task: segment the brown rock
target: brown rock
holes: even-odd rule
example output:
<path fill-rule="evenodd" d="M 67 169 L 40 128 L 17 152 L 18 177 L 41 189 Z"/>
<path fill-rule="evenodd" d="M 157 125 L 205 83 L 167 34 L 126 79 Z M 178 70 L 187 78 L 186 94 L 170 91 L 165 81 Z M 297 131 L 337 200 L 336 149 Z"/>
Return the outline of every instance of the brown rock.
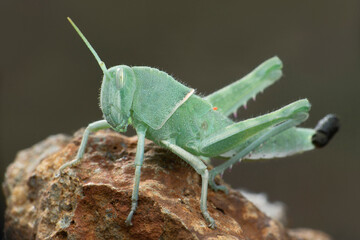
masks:
<path fill-rule="evenodd" d="M 64 163 L 75 158 L 81 139 L 81 132 L 77 133 L 73 139 L 60 135 L 53 136 L 18 154 L 14 163 L 8 167 L 3 185 L 7 201 L 5 233 L 7 239 L 203 239 L 285 239 L 290 240 L 309 239 L 313 236 L 322 236 L 324 240 L 330 239 L 327 235 L 309 230 L 298 230 L 288 231 L 278 222 L 268 217 L 238 192 L 231 189 L 228 195 L 210 190 L 208 194 L 208 208 L 218 227 L 214 230 L 208 228 L 200 210 L 199 204 L 201 187 L 201 177 L 183 161 L 165 149 L 161 148 L 149 141 L 146 141 L 144 163 L 141 177 L 138 207 L 132 222 L 133 227 L 127 227 L 124 222 L 130 210 L 134 171 L 133 167 L 137 141 L 136 137 L 128 138 L 109 130 L 96 132 L 90 137 L 84 157 L 79 165 L 71 169 L 66 169 L 62 178 L 54 178 L 54 173 Z"/>

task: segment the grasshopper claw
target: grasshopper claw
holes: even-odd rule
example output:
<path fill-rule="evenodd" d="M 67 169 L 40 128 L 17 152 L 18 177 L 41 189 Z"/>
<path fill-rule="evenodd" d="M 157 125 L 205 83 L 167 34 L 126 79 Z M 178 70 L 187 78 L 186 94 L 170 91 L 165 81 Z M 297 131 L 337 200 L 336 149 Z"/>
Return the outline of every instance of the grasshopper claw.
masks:
<path fill-rule="evenodd" d="M 59 169 L 55 174 L 55 178 L 57 178 L 61 176 L 63 172 L 64 169 L 68 167 L 72 167 L 78 164 L 79 164 L 80 160 L 81 159 L 77 158 L 73 160 L 62 165 Z"/>
<path fill-rule="evenodd" d="M 61 172 L 59 171 L 57 171 L 54 175 L 55 178 L 59 178 L 61 176 Z"/>
<path fill-rule="evenodd" d="M 217 227 L 215 222 L 211 223 L 207 226 L 212 229 L 216 229 L 216 227 Z"/>
<path fill-rule="evenodd" d="M 216 228 L 216 224 L 214 219 L 213 218 L 209 216 L 209 220 L 208 218 L 207 221 L 210 222 L 208 226 L 209 228 L 214 229 Z"/>
<path fill-rule="evenodd" d="M 125 221 L 125 224 L 128 226 L 132 226 L 133 225 L 130 219 L 127 218 Z"/>

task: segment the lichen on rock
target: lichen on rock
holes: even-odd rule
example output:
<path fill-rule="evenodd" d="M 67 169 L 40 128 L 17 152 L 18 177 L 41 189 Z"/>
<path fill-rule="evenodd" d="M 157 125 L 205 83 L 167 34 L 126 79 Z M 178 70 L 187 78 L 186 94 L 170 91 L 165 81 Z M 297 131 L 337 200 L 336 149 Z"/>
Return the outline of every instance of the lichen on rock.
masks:
<path fill-rule="evenodd" d="M 84 157 L 78 166 L 66 169 L 64 174 L 59 178 L 55 178 L 54 174 L 62 164 L 74 158 L 80 144 L 82 131 L 77 132 L 73 138 L 62 135 L 52 136 L 30 148 L 19 152 L 14 162 L 8 167 L 3 187 L 7 202 L 5 229 L 6 239 L 179 239 L 262 239 L 307 240 L 311 234 L 321 235 L 323 240 L 331 239 L 325 234 L 310 230 L 287 230 L 281 223 L 268 217 L 237 191 L 230 189 L 229 194 L 208 190 L 208 209 L 218 226 L 215 230 L 208 228 L 199 208 L 201 185 L 201 177 L 187 164 L 169 151 L 158 146 L 150 141 L 146 141 L 145 150 L 145 158 L 141 176 L 138 207 L 133 219 L 133 227 L 125 226 L 125 220 L 130 210 L 134 171 L 134 160 L 136 151 L 137 137 L 127 137 L 110 130 L 103 130 L 90 136 Z M 223 184 L 222 179 L 215 179 Z"/>

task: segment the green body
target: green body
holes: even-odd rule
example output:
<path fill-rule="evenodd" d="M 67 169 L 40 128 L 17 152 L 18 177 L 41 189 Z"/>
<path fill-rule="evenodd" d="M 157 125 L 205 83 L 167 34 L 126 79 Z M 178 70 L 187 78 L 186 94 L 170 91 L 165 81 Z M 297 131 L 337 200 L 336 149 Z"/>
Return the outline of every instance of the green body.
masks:
<path fill-rule="evenodd" d="M 116 71 L 123 71 L 124 84 L 122 89 L 117 88 L 117 80 L 113 81 L 108 80 L 105 74 L 102 85 L 100 99 L 100 104 L 104 117 L 114 130 L 119 131 L 125 131 L 129 122 L 136 122 L 148 126 L 146 138 L 160 144 L 163 139 L 172 142 L 190 152 L 196 155 L 202 155 L 199 151 L 201 141 L 212 134 L 233 123 L 230 119 L 219 112 L 220 111 L 213 110 L 213 106 L 208 102 L 195 94 L 193 89 L 187 87 L 178 82 L 166 73 L 153 68 L 145 67 L 130 67 L 122 65 L 109 69 L 109 73 L 116 79 Z"/>
<path fill-rule="evenodd" d="M 228 191 L 224 186 L 219 186 L 214 182 L 214 177 L 244 158 L 250 160 L 278 157 L 283 157 L 313 149 L 312 137 L 316 131 L 312 129 L 299 128 L 295 127 L 307 119 L 310 108 L 310 104 L 307 99 L 298 100 L 276 111 L 254 118 L 239 122 L 232 121 L 228 116 L 242 106 L 245 108 L 248 101 L 280 78 L 282 74 L 282 64 L 279 58 L 274 57 L 264 62 L 243 78 L 203 98 L 199 97 L 194 90 L 180 83 L 166 73 L 150 67 L 132 67 L 121 65 L 107 69 L 94 50 L 80 31 L 69 19 L 72 24 L 94 55 L 104 73 L 103 81 L 101 86 L 100 105 L 105 119 L 90 124 L 86 129 L 76 158 L 71 162 L 64 164 L 60 169 L 60 173 L 67 167 L 75 165 L 83 158 L 89 134 L 100 129 L 111 128 L 119 132 L 126 131 L 128 125 L 132 124 L 136 130 L 139 137 L 135 162 L 134 185 L 131 210 L 126 220 L 127 224 L 131 225 L 131 220 L 136 210 L 140 183 L 141 168 L 144 158 L 144 142 L 145 138 L 149 139 L 175 153 L 196 170 L 201 176 L 202 180 L 200 206 L 203 215 L 211 228 L 215 228 L 215 221 L 207 210 L 207 193 L 209 184 L 214 190 Z M 222 157 L 225 162 L 209 171 L 203 160 L 210 157 Z"/>
<path fill-rule="evenodd" d="M 205 146 L 212 137 L 235 123 L 225 115 L 234 111 L 234 107 L 241 101 L 243 105 L 257 92 L 263 89 L 278 79 L 281 75 L 281 61 L 275 57 L 265 62 L 257 69 L 240 81 L 221 89 L 226 92 L 226 98 L 223 94 L 219 96 L 217 92 L 205 98 L 198 97 L 193 89 L 189 88 L 178 82 L 166 73 L 150 67 L 130 67 L 123 65 L 113 67 L 108 70 L 111 79 L 104 75 L 101 91 L 100 104 L 105 119 L 115 131 L 126 131 L 127 125 L 133 122 L 147 127 L 145 137 L 163 146 L 162 141 L 172 142 L 195 156 L 215 157 L 222 156 L 230 156 L 233 150 L 240 147 L 252 137 L 256 137 L 262 130 L 270 127 L 284 118 L 273 119 L 277 112 L 252 120 L 253 127 L 251 132 L 247 122 L 238 123 L 234 134 L 209 146 Z M 302 100 L 289 111 L 293 114 L 298 107 L 302 111 L 307 112 L 311 106 L 306 100 Z M 276 156 L 276 144 L 271 144 L 271 154 Z M 261 156 L 267 158 L 270 146 Z M 311 137 L 312 131 L 308 130 L 303 133 Z M 307 150 L 314 147 L 308 143 L 306 149 L 301 150 Z M 240 125 L 247 132 L 239 131 Z M 233 99 L 242 99 L 229 104 Z M 283 139 L 290 131 L 283 134 Z M 288 146 L 288 150 L 295 146 Z"/>
<path fill-rule="evenodd" d="M 148 129 L 146 137 L 154 142 L 161 143 L 161 140 L 167 140 L 181 147 L 187 151 L 197 156 L 202 155 L 208 155 L 201 152 L 201 144 L 203 140 L 215 133 L 222 130 L 225 127 L 230 125 L 234 122 L 217 111 L 213 109 L 212 105 L 197 95 L 193 94 L 184 104 L 177 109 L 177 110 L 159 130 Z"/>

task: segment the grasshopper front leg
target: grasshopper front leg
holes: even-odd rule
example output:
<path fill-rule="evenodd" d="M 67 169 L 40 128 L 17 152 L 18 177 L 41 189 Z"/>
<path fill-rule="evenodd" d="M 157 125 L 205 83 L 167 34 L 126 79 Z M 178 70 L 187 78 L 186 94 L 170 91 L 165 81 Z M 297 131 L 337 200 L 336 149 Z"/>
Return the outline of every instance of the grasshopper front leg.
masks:
<path fill-rule="evenodd" d="M 75 159 L 62 165 L 59 170 L 56 174 L 55 177 L 59 177 L 62 173 L 65 168 L 74 166 L 78 164 L 81 160 L 84 154 L 86 146 L 88 139 L 89 134 L 93 132 L 95 132 L 102 129 L 110 128 L 110 126 L 107 122 L 106 120 L 101 120 L 89 124 L 84 133 L 83 136 L 80 147 L 78 151 Z"/>

